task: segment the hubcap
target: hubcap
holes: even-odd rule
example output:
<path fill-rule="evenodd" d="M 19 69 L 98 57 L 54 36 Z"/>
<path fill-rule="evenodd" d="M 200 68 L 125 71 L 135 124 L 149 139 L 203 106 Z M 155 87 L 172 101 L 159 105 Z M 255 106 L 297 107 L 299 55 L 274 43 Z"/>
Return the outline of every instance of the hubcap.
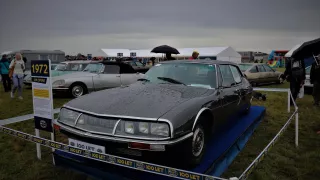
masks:
<path fill-rule="evenodd" d="M 83 88 L 80 86 L 75 86 L 74 88 L 73 86 L 72 92 L 73 96 L 78 97 L 82 95 L 83 95 Z"/>
<path fill-rule="evenodd" d="M 204 143 L 204 133 L 202 129 L 198 127 L 194 133 L 193 139 L 192 142 L 192 151 L 193 155 L 197 157 L 198 156 L 200 155 L 203 149 Z"/>

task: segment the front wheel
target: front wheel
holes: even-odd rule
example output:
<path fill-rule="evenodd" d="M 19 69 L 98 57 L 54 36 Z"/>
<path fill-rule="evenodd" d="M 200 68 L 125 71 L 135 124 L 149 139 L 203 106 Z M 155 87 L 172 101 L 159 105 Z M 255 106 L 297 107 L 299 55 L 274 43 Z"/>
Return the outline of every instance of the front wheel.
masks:
<path fill-rule="evenodd" d="M 189 162 L 188 162 L 190 166 L 194 166 L 199 165 L 205 152 L 206 146 L 206 141 L 207 139 L 206 134 L 204 128 L 202 124 L 198 124 L 195 128 L 192 138 L 189 139 L 186 144 L 186 149 L 187 155 L 185 159 L 188 159 Z"/>
<path fill-rule="evenodd" d="M 86 92 L 86 87 L 84 85 L 80 84 L 74 84 L 76 85 L 72 85 L 71 89 L 70 87 L 70 92 L 72 96 L 72 97 L 76 98 L 81 96 L 85 94 Z"/>

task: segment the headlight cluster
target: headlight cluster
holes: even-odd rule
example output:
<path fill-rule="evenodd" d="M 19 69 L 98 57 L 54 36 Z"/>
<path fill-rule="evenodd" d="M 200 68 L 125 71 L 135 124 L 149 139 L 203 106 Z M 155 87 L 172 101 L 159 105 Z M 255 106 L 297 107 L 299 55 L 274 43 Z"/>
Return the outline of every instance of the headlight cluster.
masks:
<path fill-rule="evenodd" d="M 55 87 L 64 86 L 65 84 L 65 80 L 57 80 L 53 82 L 52 86 Z"/>
<path fill-rule="evenodd" d="M 80 116 L 80 113 L 64 108 L 62 108 L 59 115 L 58 121 L 65 124 L 98 133 L 105 133 L 111 135 L 116 124 L 117 124 L 115 135 L 123 136 L 147 138 L 165 138 L 170 136 L 170 132 L 169 125 L 163 122 L 151 122 L 131 121 L 121 120 L 117 125 L 118 119 L 108 119 L 96 117 L 84 114 Z M 79 118 L 76 124 L 75 123 L 78 116 Z"/>
<path fill-rule="evenodd" d="M 142 137 L 169 137 L 170 133 L 169 132 L 169 127 L 167 123 L 161 123 L 145 122 L 125 121 L 121 121 L 118 125 L 116 130 L 116 134 L 119 135 L 132 135 Z"/>
<path fill-rule="evenodd" d="M 81 114 L 79 113 L 71 110 L 65 109 L 67 108 L 62 108 L 60 111 L 58 121 L 62 122 L 68 125 L 73 126 L 75 125 L 75 121 L 78 117 Z"/>

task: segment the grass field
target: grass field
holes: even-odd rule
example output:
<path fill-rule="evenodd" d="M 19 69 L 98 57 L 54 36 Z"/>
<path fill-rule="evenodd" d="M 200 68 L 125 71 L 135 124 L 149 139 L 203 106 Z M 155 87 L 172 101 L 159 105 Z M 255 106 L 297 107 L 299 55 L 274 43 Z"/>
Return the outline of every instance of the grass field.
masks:
<path fill-rule="evenodd" d="M 312 105 L 312 98 L 309 94 L 302 99 L 298 100 L 300 125 L 299 140 L 299 147 L 295 149 L 294 140 L 294 124 L 291 124 L 287 130 L 249 178 L 255 180 L 260 180 L 279 179 L 284 180 L 301 179 L 319 179 L 320 175 L 320 167 L 318 164 L 320 161 L 320 135 L 316 135 L 316 131 L 320 129 L 320 109 L 315 109 Z M 50 154 L 50 149 L 42 147 L 42 161 L 37 160 L 36 153 L 35 144 L 18 139 L 4 134 L 0 134 L 0 180 L 9 180 L 24 179 L 28 180 L 41 179 L 74 180 L 82 180 L 89 179 L 84 175 L 67 170 L 55 167 L 51 164 L 52 160 Z M 284 93 L 267 93 L 267 101 L 263 102 L 254 101 L 254 105 L 261 105 L 267 107 L 266 117 L 260 125 L 244 149 L 235 160 L 229 168 L 223 175 L 223 177 L 239 176 L 258 154 L 268 143 L 284 124 L 290 115 L 287 111 L 287 95 Z M 32 113 L 32 99 L 31 90 L 24 90 L 24 101 L 16 99 L 11 100 L 8 93 L 4 93 L 1 85 L 0 87 L 0 119 L 3 119 L 26 114 Z M 34 125 L 32 120 L 9 125 L 8 127 L 34 134 Z M 70 99 L 54 98 L 54 106 L 59 107 Z M 276 87 L 287 88 L 288 84 L 273 85 L 265 87 Z M 41 136 L 49 138 L 49 134 L 42 132 Z"/>

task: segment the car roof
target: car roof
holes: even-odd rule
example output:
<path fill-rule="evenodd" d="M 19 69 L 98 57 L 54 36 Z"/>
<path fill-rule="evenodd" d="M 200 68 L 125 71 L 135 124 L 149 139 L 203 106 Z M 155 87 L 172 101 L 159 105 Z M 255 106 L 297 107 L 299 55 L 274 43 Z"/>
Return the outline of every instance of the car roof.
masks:
<path fill-rule="evenodd" d="M 179 63 L 197 64 L 206 64 L 213 65 L 218 64 L 216 65 L 223 64 L 238 65 L 235 63 L 227 61 L 213 60 L 173 60 L 171 61 L 163 61 L 158 63 L 162 64 Z"/>
<path fill-rule="evenodd" d="M 74 61 L 66 61 L 60 62 L 65 64 L 74 63 L 78 63 L 85 64 L 93 62 L 89 60 L 76 60 Z"/>

